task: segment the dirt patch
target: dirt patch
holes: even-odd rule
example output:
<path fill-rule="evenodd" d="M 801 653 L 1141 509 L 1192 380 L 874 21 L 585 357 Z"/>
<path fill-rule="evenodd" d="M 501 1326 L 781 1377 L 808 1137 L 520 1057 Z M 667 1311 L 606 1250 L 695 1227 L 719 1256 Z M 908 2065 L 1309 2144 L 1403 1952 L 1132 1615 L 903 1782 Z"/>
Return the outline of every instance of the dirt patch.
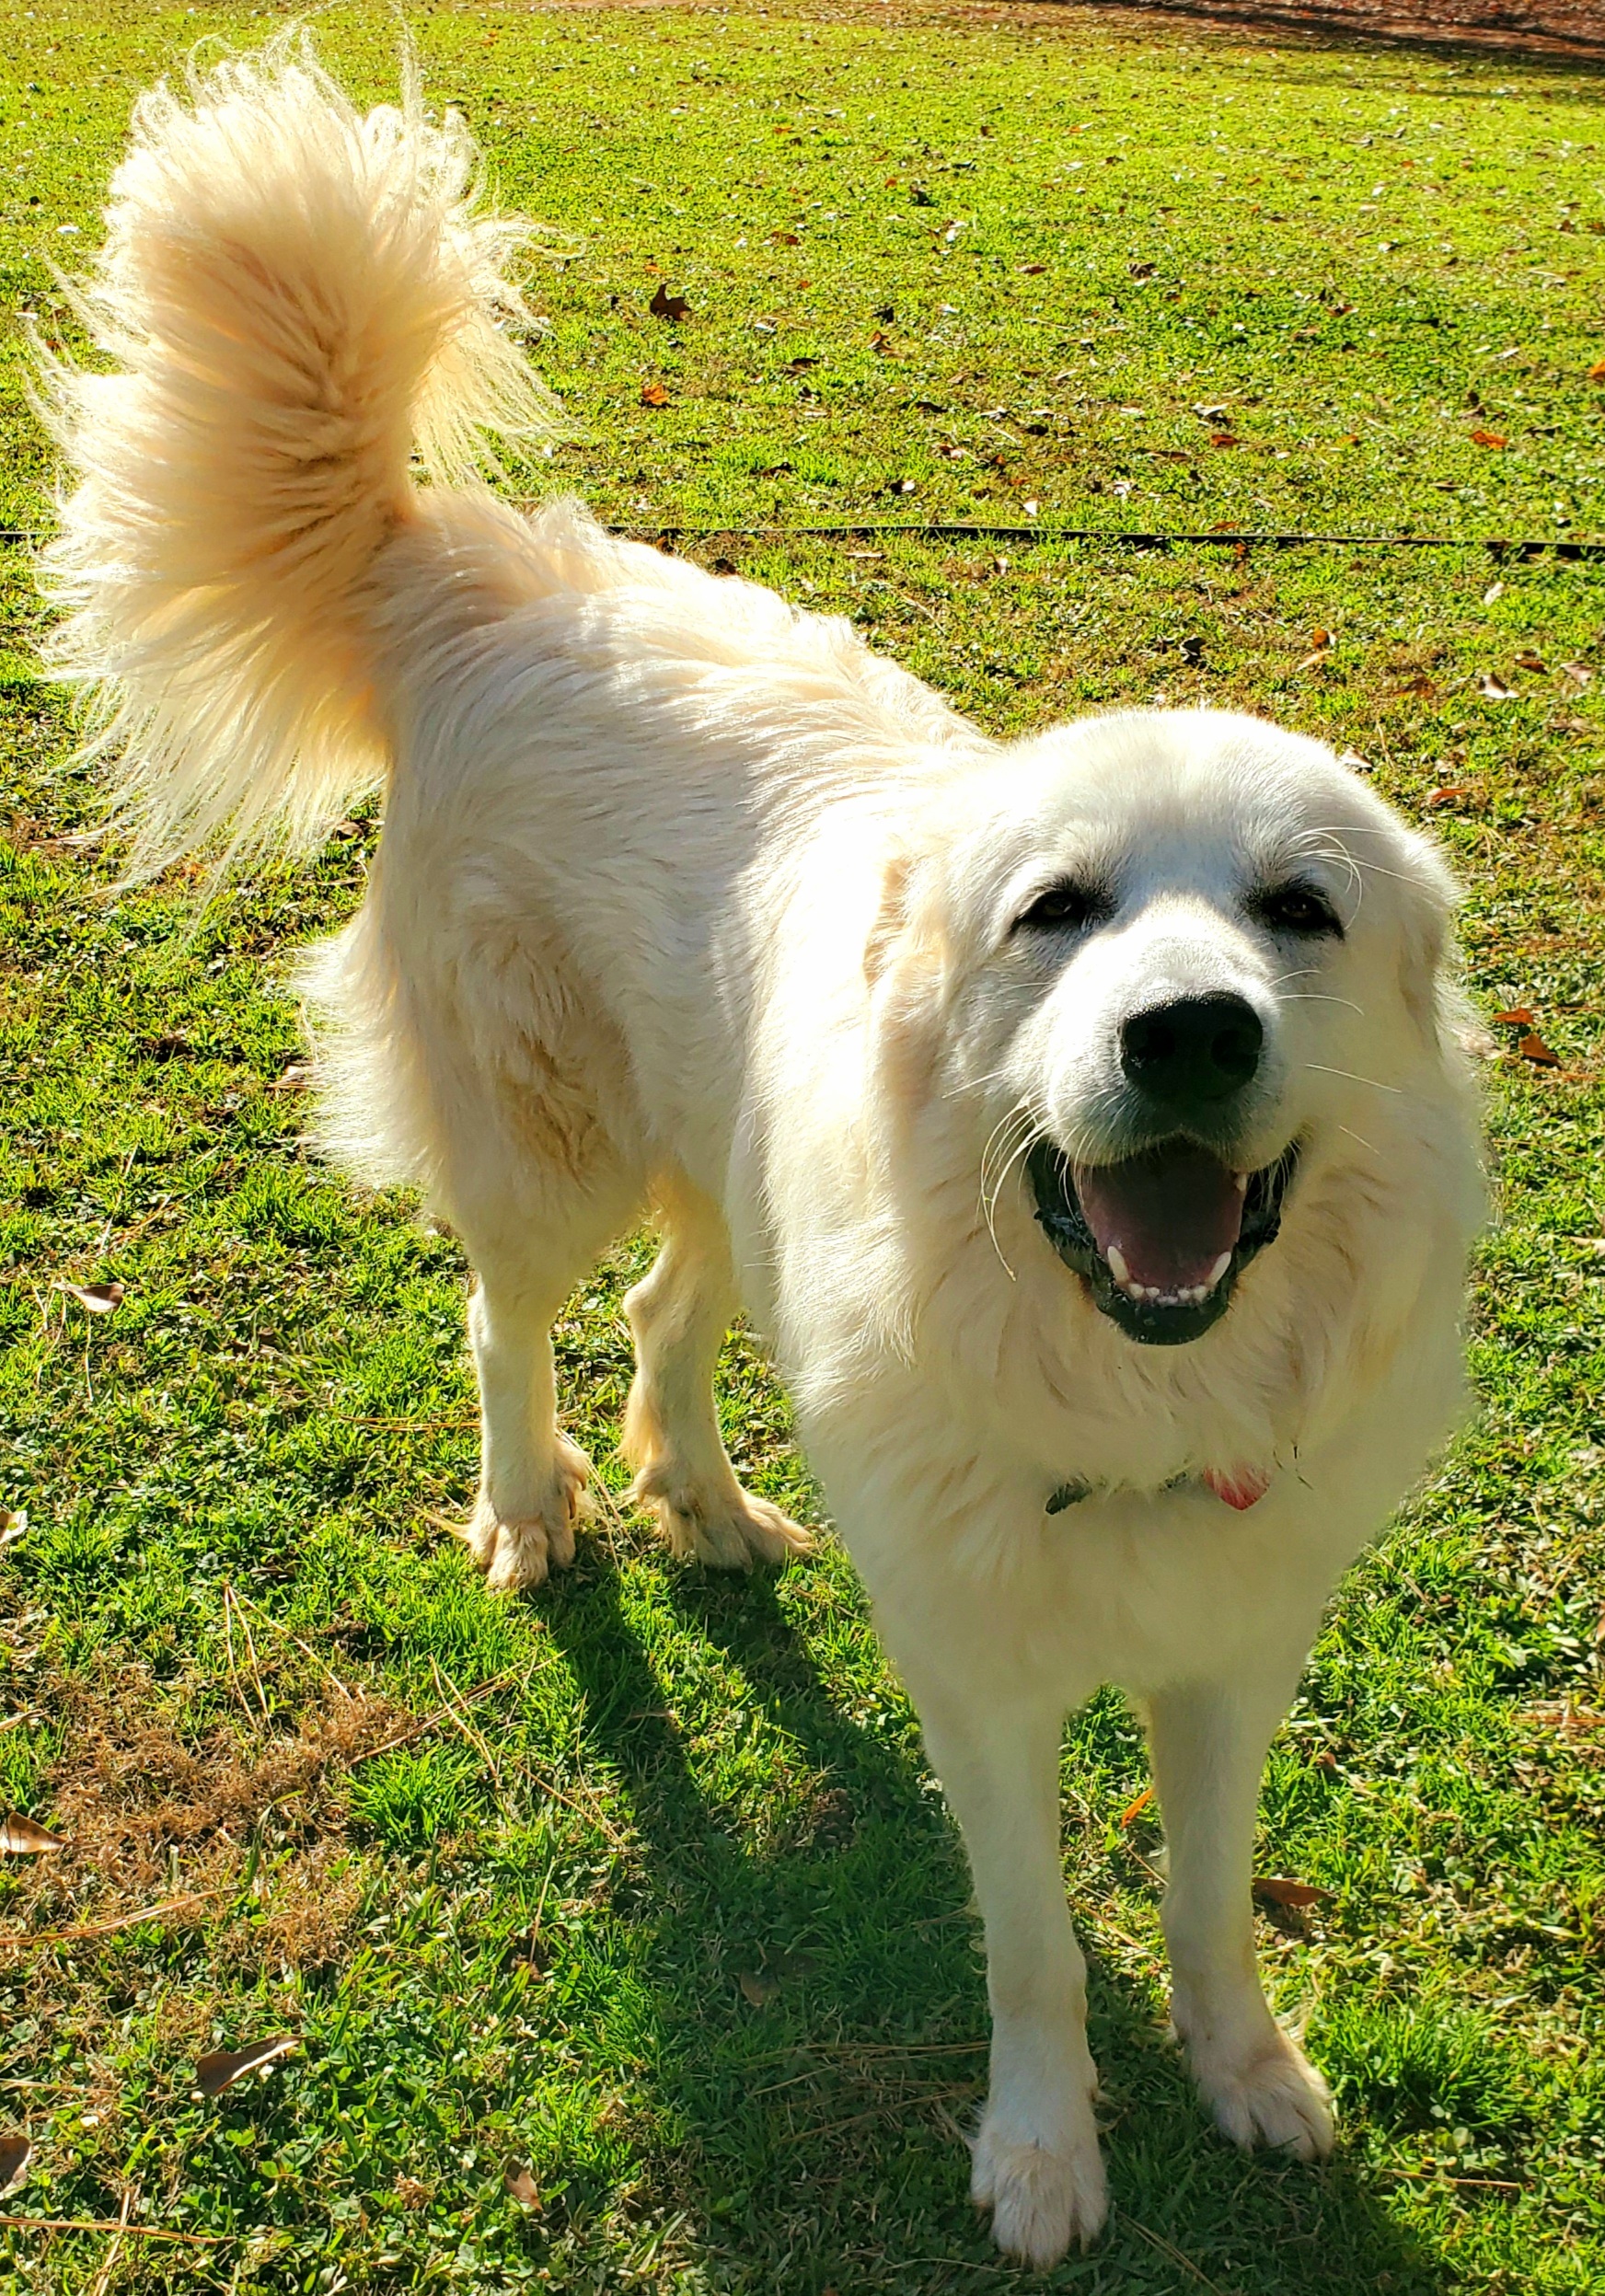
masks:
<path fill-rule="evenodd" d="M 51 1771 L 52 1824 L 68 1846 L 58 1855 L 28 1862 L 0 1923 L 6 1943 L 86 1944 L 112 1935 L 144 1911 L 170 1930 L 224 1921 L 213 1940 L 225 1959 L 306 1968 L 334 1957 L 362 1894 L 364 1869 L 346 1843 L 345 1778 L 352 1764 L 392 1740 L 409 1723 L 404 1713 L 383 1698 L 330 1694 L 293 1720 L 276 1724 L 214 1719 L 197 1730 L 187 1726 L 182 1694 L 156 1685 L 144 1668 L 121 1668 L 87 1683 L 59 1683 L 49 1706 L 63 1734 L 64 1752 Z"/>

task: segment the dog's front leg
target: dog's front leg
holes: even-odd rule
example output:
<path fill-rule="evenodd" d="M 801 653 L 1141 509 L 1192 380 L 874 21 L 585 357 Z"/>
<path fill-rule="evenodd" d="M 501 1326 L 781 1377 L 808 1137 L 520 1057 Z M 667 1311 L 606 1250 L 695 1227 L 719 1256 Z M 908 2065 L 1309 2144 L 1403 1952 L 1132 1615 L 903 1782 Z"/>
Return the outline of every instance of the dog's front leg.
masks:
<path fill-rule="evenodd" d="M 964 1835 L 985 1930 L 992 2020 L 989 2098 L 974 2150 L 972 2193 L 977 2204 L 992 2208 L 996 2238 L 1003 2249 L 1042 2269 L 1057 2259 L 1073 2240 L 1086 2245 L 1102 2227 L 1106 2210 L 1105 2182 L 1092 2108 L 1098 2081 L 1086 2039 L 1085 1963 L 1070 1925 L 1060 1860 L 1058 1767 L 1063 1702 L 1006 1702 L 977 1684 L 964 1697 L 948 1683 L 915 1690 L 930 1755 Z"/>
<path fill-rule="evenodd" d="M 1147 1701 L 1150 1748 L 1168 1844 L 1169 1871 L 1162 1919 L 1173 1973 L 1172 2020 L 1200 2089 L 1224 2131 L 1243 2146 L 1285 2146 L 1305 2160 L 1323 2156 L 1332 2149 L 1334 2131 L 1329 2093 L 1322 2079 L 1275 2019 L 1264 1997 L 1256 1967 L 1252 1904 L 1253 1848 L 1260 1785 L 1266 1752 L 1297 1678 L 1278 1676 L 1275 1683 L 1209 1683 L 1172 1689 Z"/>

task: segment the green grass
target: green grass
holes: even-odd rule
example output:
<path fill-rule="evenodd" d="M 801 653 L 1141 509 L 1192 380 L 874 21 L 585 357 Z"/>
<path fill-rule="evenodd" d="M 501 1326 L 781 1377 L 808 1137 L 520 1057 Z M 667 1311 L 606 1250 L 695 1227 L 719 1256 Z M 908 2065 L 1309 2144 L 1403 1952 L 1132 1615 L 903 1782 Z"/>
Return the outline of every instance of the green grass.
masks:
<path fill-rule="evenodd" d="M 1605 2283 L 1600 1664 L 1605 1207 L 1599 1085 L 1605 581 L 1588 561 L 1491 560 L 1485 535 L 1596 536 L 1605 320 L 1605 82 L 1519 65 L 1241 46 L 1077 15 L 1024 26 L 838 14 L 414 12 L 433 89 L 468 106 L 503 194 L 554 225 L 545 363 L 581 433 L 519 486 L 578 485 L 607 517 L 645 529 L 965 516 L 1083 525 L 1449 534 L 1454 550 L 1386 553 L 712 538 L 715 556 L 854 620 L 999 730 L 1153 694 L 1248 704 L 1356 749 L 1406 813 L 1435 821 L 1464 877 L 1470 981 L 1484 1011 L 1530 1005 L 1559 1068 L 1498 1053 L 1487 1068 L 1500 1212 L 1475 1281 L 1476 1422 L 1340 1597 L 1269 1769 L 1260 1866 L 1332 1893 L 1261 1926 L 1264 1966 L 1340 2095 L 1343 2149 L 1322 2172 L 1237 2156 L 1211 2136 L 1164 2036 L 1152 1827 L 1140 1734 L 1105 1696 L 1068 1734 L 1065 1865 L 1089 1955 L 1115 2209 L 1104 2244 L 1047 2283 L 1088 2292 L 1587 2291 Z M 411 2290 L 953 2290 L 1017 2285 L 967 2206 L 960 2138 L 979 2096 L 985 1990 L 960 1850 L 840 1550 L 748 1584 L 669 1565 L 620 1501 L 566 1578 L 513 1604 L 489 1598 L 438 1521 L 464 1507 L 476 1465 L 459 1252 L 398 1199 L 358 1195 L 302 1152 L 289 958 L 357 901 L 374 826 L 359 820 L 309 867 L 262 866 L 202 914 L 183 882 L 111 894 L 112 866 L 73 842 L 95 793 L 52 774 L 71 729 L 27 663 L 38 610 L 6 550 L 0 761 L 0 1503 L 31 1517 L 0 1570 L 0 1799 L 68 1836 L 68 1850 L 0 1873 L 0 2126 L 33 2136 L 34 2162 L 5 2209 L 183 2231 L 202 2244 L 0 2231 L 9 2265 L 42 2291 Z M 203 29 L 258 34 L 269 14 L 97 5 L 0 9 L 6 306 L 64 323 L 47 262 L 86 247 L 133 92 Z M 649 1246 L 631 1241 L 572 1303 L 559 1335 L 566 1415 L 621 1493 L 612 1449 L 629 1364 L 617 1297 Z M 781 1398 L 738 1334 L 724 1390 L 732 1451 L 756 1488 L 818 1520 Z M 3 520 L 48 526 L 48 463 L 23 398 L 21 330 L 6 320 Z M 329 15 L 324 42 L 369 94 L 390 85 L 391 23 L 378 8 Z M 195 2058 L 287 2032 L 296 2054 L 210 2103 L 195 2091 Z M 122 1303 L 93 1318 L 60 1286 L 116 1280 Z M 646 309 L 660 282 L 693 306 L 678 328 Z M 529 2165 L 541 2208 L 503 2189 L 509 2162 Z"/>

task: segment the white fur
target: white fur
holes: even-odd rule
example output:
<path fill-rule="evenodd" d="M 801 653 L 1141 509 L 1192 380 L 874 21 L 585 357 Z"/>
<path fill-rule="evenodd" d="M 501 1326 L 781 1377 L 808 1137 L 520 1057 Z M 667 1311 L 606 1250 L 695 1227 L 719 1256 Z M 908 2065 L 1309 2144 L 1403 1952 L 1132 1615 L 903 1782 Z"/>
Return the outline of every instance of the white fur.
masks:
<path fill-rule="evenodd" d="M 966 1836 L 987 1932 L 994 2024 L 991 2095 L 975 2148 L 974 2187 L 1006 2249 L 1045 2265 L 1103 2219 L 1083 1978 L 1060 1883 L 1056 1759 L 1065 1712 L 1110 1679 L 1143 1707 L 1168 1827 L 1175 2021 L 1204 2093 L 1230 2137 L 1318 2154 L 1332 2141 L 1324 2085 L 1267 2010 L 1255 1973 L 1248 1882 L 1262 1761 L 1338 1574 L 1421 1471 L 1459 1408 L 1462 1263 L 1480 1202 L 1472 1098 L 1444 970 L 1450 889 L 1436 856 L 1321 745 L 1236 715 L 1126 713 L 998 745 L 837 622 L 606 535 L 569 501 L 525 520 L 480 490 L 417 484 L 412 444 L 461 479 L 476 434 L 550 416 L 491 317 L 519 307 L 500 269 L 518 232 L 474 209 L 467 132 L 407 105 L 361 120 L 293 40 L 143 99 L 83 314 L 117 371 L 52 374 L 53 420 L 78 477 L 47 572 L 67 610 L 57 658 L 91 692 L 149 863 L 205 836 L 316 830 L 380 771 L 388 781 L 384 842 L 360 916 L 307 968 L 323 1022 L 327 1139 L 355 1171 L 420 1183 L 460 1232 L 479 1278 L 468 1317 L 485 1415 L 482 1485 L 467 1537 L 494 1586 L 526 1586 L 572 1555 L 586 1461 L 556 1430 L 549 1322 L 599 1251 L 651 1202 L 667 1231 L 662 1259 L 628 1302 L 640 1357 L 624 1438 L 675 1552 L 722 1564 L 786 1557 L 803 1534 L 737 1484 L 721 1445 L 710 1385 L 719 1340 L 739 1305 L 772 1335 L 803 1432 Z M 1123 1153 L 1117 1020 L 1156 996 L 1226 988 L 1254 1006 L 1267 1046 L 1251 1116 L 1255 1158 L 1305 1142 L 1281 1238 L 1247 1269 L 1226 1319 L 1188 1346 L 1139 1347 L 1101 1315 L 1040 1233 L 1014 1160 L 1033 1126 L 1092 1163 Z M 1053 950 L 1010 929 L 1034 887 L 1091 867 L 1120 883 L 1114 921 Z M 1292 868 L 1325 885 L 1347 936 L 1288 952 L 1244 911 L 1244 886 Z M 1238 1513 L 1195 1480 L 1209 1471 L 1268 1478 L 1266 1496 Z M 1070 1477 L 1098 1488 L 1053 1517 L 1045 1497 Z"/>

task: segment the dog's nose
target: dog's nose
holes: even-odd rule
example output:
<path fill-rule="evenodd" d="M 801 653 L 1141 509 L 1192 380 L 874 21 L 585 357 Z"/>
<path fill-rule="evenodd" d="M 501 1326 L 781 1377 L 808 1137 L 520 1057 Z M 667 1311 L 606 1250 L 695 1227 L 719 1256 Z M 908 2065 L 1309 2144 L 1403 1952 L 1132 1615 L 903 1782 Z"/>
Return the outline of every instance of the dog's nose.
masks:
<path fill-rule="evenodd" d="M 1126 1019 L 1121 1029 L 1121 1066 L 1127 1078 L 1148 1097 L 1173 1110 L 1219 1103 L 1246 1086 L 1258 1069 L 1264 1033 L 1261 1021 L 1244 998 L 1220 994 L 1158 1005 Z"/>

